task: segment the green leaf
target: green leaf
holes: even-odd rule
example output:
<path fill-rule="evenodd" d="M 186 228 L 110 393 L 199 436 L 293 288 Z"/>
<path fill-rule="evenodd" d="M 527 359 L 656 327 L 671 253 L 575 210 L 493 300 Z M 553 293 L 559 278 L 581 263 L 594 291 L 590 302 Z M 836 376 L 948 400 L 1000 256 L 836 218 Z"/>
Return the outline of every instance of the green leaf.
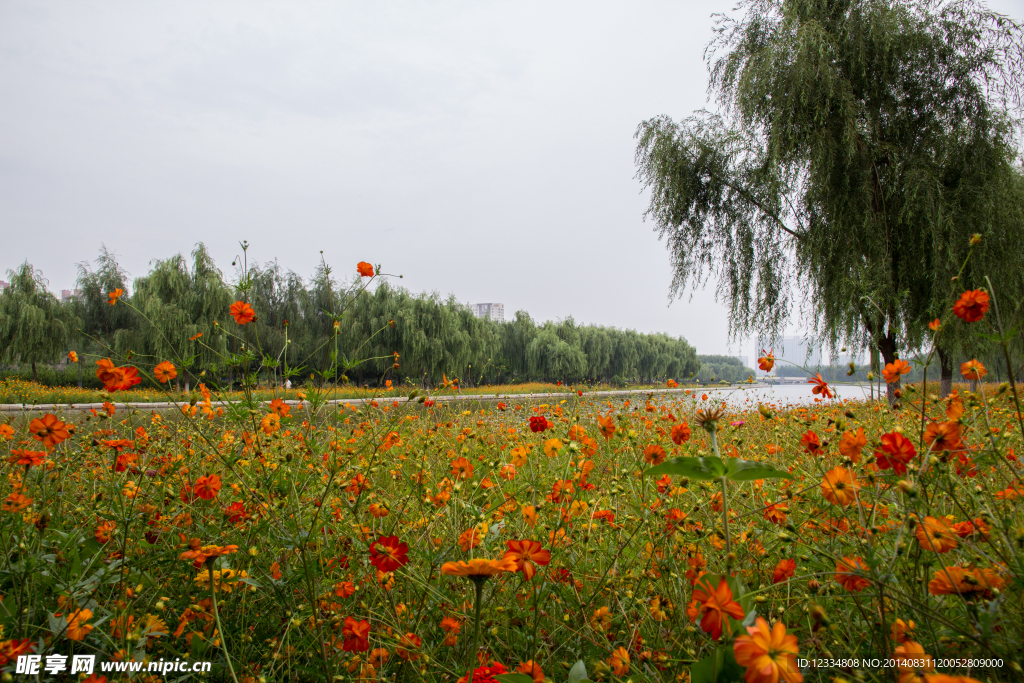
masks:
<path fill-rule="evenodd" d="M 759 479 L 783 478 L 793 480 L 794 476 L 789 473 L 757 462 L 736 458 L 729 458 L 725 475 L 730 481 L 749 481 Z"/>
<path fill-rule="evenodd" d="M 509 673 L 507 674 L 501 674 L 494 676 L 494 679 L 502 683 L 534 683 L 533 677 L 518 673 Z"/>
<path fill-rule="evenodd" d="M 658 476 L 666 474 L 685 476 L 695 480 L 707 480 L 720 478 L 726 474 L 726 466 L 719 457 L 677 457 L 669 459 L 660 465 L 647 469 L 643 475 Z"/>
<path fill-rule="evenodd" d="M 587 673 L 584 661 L 581 659 L 576 662 L 570 670 L 568 676 L 568 683 L 581 683 L 587 680 Z"/>
<path fill-rule="evenodd" d="M 719 646 L 714 653 L 692 665 L 690 669 L 690 683 L 735 683 L 743 680 L 744 670 L 736 663 L 732 646 L 726 647 Z"/>

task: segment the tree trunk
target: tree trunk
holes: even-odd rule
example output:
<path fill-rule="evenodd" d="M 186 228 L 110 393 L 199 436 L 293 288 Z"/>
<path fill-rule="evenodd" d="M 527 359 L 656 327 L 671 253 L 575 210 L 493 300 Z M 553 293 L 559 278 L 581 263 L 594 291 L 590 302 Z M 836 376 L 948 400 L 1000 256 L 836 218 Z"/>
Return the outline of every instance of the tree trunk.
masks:
<path fill-rule="evenodd" d="M 880 377 L 879 356 L 878 348 L 873 347 L 870 350 L 870 370 L 876 378 Z M 870 397 L 873 401 L 875 398 L 875 380 L 873 379 L 869 382 L 870 390 Z"/>
<path fill-rule="evenodd" d="M 34 359 L 31 364 L 32 370 L 33 383 L 38 381 L 37 372 L 36 362 Z"/>
<path fill-rule="evenodd" d="M 890 330 L 889 334 L 877 337 L 877 345 L 883 361 L 885 365 L 889 365 L 897 359 L 896 348 L 895 334 Z M 902 386 L 898 377 L 896 382 L 886 385 L 887 391 L 887 398 L 890 406 L 894 405 L 897 400 L 895 393 Z"/>
<path fill-rule="evenodd" d="M 941 398 L 944 399 L 949 396 L 952 390 L 953 368 L 953 358 L 951 353 L 944 352 L 941 348 L 937 348 L 941 369 L 941 381 L 940 390 Z"/>

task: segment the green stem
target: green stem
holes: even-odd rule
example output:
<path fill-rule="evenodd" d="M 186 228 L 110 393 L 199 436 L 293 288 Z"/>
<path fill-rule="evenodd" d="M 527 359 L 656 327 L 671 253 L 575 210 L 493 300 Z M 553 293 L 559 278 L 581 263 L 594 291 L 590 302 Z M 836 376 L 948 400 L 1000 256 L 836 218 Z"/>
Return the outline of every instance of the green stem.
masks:
<path fill-rule="evenodd" d="M 213 609 L 217 630 L 220 635 L 221 644 L 221 648 L 225 656 L 232 679 L 234 683 L 238 683 L 237 677 L 234 671 L 232 663 L 226 646 L 225 635 L 220 619 L 216 594 L 216 586 L 213 573 L 212 563 L 208 562 L 207 566 L 210 582 Z"/>
<path fill-rule="evenodd" d="M 727 481 L 725 476 L 721 477 L 722 499 L 723 508 L 722 512 L 723 528 L 725 536 L 727 569 L 731 568 L 732 560 L 731 537 L 729 527 L 728 513 L 729 507 L 728 500 Z M 717 429 L 709 431 L 709 436 L 714 453 L 717 458 L 721 459 L 719 447 L 717 441 Z"/>
<path fill-rule="evenodd" d="M 468 678 L 467 683 L 472 683 L 476 655 L 479 643 L 480 629 L 480 615 L 484 580 L 479 580 L 474 577 L 475 591 L 475 619 L 473 645 L 470 651 L 470 658 Z"/>

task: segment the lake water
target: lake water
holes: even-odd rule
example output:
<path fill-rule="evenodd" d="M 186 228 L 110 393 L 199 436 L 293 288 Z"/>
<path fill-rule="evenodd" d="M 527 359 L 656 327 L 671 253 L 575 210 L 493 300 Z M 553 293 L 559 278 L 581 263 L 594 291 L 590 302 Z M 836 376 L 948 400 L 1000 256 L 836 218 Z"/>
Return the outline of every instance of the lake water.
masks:
<path fill-rule="evenodd" d="M 760 403 L 773 404 L 777 406 L 814 404 L 817 397 L 812 392 L 813 385 L 804 383 L 803 384 L 751 385 L 742 385 L 738 387 L 698 389 L 693 391 L 698 397 L 703 393 L 725 402 L 732 407 L 740 407 L 755 406 Z M 869 385 L 845 384 L 828 384 L 838 400 L 865 400 L 869 398 Z"/>

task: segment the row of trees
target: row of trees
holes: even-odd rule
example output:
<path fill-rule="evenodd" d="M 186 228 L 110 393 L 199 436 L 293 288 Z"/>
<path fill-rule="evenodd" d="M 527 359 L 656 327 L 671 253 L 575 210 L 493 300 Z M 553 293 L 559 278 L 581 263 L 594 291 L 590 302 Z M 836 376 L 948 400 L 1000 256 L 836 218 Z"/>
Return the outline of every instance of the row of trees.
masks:
<path fill-rule="evenodd" d="M 673 257 L 676 293 L 715 277 L 730 311 L 733 334 L 777 337 L 796 311 L 826 345 L 871 349 L 874 367 L 932 342 L 928 324 L 937 318 L 949 322 L 935 339 L 944 383 L 952 378 L 957 357 L 981 355 L 991 343 L 947 315 L 954 297 L 966 289 L 988 288 L 998 295 L 1004 330 L 1012 330 L 1014 307 L 1024 299 L 1020 244 L 1024 243 L 1024 181 L 1018 149 L 1024 80 L 1024 28 L 979 1 L 885 0 L 750 0 L 720 19 L 706 54 L 717 111 L 699 111 L 678 122 L 662 115 L 643 122 L 637 132 L 638 177 L 650 193 L 649 212 Z"/>
<path fill-rule="evenodd" d="M 309 281 L 273 263 L 240 268 L 235 276 L 258 317 L 244 328 L 235 323 L 228 310 L 239 294 L 227 284 L 204 245 L 199 244 L 188 259 L 181 255 L 154 262 L 150 272 L 129 284 L 129 276 L 104 247 L 94 265 L 80 264 L 77 283 L 81 296 L 61 302 L 47 291 L 43 277 L 27 263 L 11 274 L 12 285 L 0 298 L 0 363 L 30 366 L 35 380 L 38 365 L 56 362 L 74 347 L 86 357 L 120 356 L 144 365 L 172 359 L 187 370 L 178 381 L 187 381 L 208 370 L 227 382 L 233 381 L 238 366 L 225 360 L 251 350 L 268 382 L 284 382 L 286 368 L 296 381 L 337 368 L 336 379 L 375 384 L 385 379 L 433 386 L 458 376 L 463 385 L 541 380 L 570 382 L 595 381 L 618 383 L 690 377 L 701 369 L 694 349 L 682 338 L 577 323 L 571 318 L 557 322 L 537 323 L 523 310 L 506 324 L 478 318 L 454 297 L 444 299 L 437 294 L 414 294 L 381 281 L 372 291 L 359 286 L 359 279 L 341 284 L 324 263 Z M 108 303 L 109 292 L 125 291 L 115 306 Z"/>

